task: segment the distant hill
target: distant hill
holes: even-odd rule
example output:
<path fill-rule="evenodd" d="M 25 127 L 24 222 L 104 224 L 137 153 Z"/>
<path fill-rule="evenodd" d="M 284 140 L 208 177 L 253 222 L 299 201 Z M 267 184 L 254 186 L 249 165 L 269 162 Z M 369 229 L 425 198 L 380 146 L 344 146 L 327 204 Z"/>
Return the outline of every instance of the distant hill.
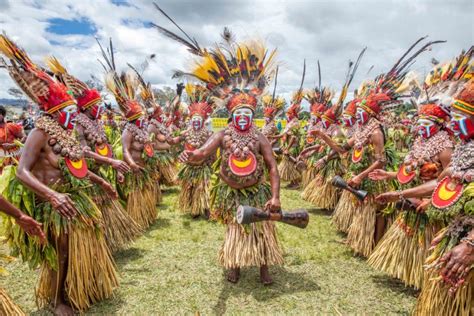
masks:
<path fill-rule="evenodd" d="M 25 99 L 22 100 L 5 98 L 4 98 L 0 98 L 0 105 L 7 105 L 17 107 L 21 107 L 27 104 Z"/>

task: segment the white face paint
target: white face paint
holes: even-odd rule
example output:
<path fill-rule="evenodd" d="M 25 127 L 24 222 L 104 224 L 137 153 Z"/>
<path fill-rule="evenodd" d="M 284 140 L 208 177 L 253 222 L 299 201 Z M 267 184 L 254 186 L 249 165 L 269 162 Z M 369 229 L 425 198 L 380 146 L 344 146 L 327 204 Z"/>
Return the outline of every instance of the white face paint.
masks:
<path fill-rule="evenodd" d="M 59 115 L 59 123 L 65 127 L 65 128 L 70 129 L 74 128 L 75 122 L 75 118 L 77 114 L 77 106 L 74 104 L 66 107 L 60 110 Z"/>
<path fill-rule="evenodd" d="M 248 130 L 252 124 L 253 112 L 251 109 L 247 108 L 242 108 L 235 110 L 233 113 L 233 122 L 235 126 L 239 129 L 243 131 Z"/>
<path fill-rule="evenodd" d="M 202 125 L 203 125 L 203 121 L 202 117 L 198 115 L 194 115 L 191 119 L 191 124 L 194 130 L 198 130 L 201 129 Z"/>

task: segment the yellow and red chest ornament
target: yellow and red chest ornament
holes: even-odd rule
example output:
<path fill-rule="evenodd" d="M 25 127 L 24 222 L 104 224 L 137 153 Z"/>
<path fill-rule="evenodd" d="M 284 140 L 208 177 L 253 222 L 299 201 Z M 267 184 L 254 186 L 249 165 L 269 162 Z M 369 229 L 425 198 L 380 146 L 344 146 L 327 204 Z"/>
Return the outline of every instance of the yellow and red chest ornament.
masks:
<path fill-rule="evenodd" d="M 254 153 L 258 141 L 258 137 L 256 129 L 253 125 L 249 130 L 244 132 L 237 130 L 232 124 L 224 131 L 224 143 L 225 149 L 228 154 L 227 164 L 231 172 L 238 177 L 245 177 L 253 174 L 257 168 L 258 161 Z"/>
<path fill-rule="evenodd" d="M 68 169 L 73 176 L 77 178 L 81 179 L 86 177 L 88 173 L 88 169 L 86 159 L 82 158 L 78 160 L 72 160 L 67 157 L 65 157 L 65 163 Z"/>
<path fill-rule="evenodd" d="M 397 178 L 398 182 L 402 184 L 406 184 L 410 182 L 415 178 L 416 174 L 417 173 L 413 170 L 411 170 L 411 168 L 405 164 L 402 164 L 397 173 Z"/>
<path fill-rule="evenodd" d="M 364 149 L 363 147 L 354 147 L 354 150 L 353 148 L 351 159 L 353 163 L 357 163 L 361 161 L 363 157 Z"/>
<path fill-rule="evenodd" d="M 112 158 L 113 154 L 112 149 L 110 145 L 106 143 L 101 143 L 103 144 L 96 144 L 95 147 L 95 152 L 103 157 Z"/>
<path fill-rule="evenodd" d="M 436 188 L 433 193 L 432 198 L 432 205 L 440 209 L 444 209 L 451 206 L 457 202 L 461 198 L 463 191 L 463 184 L 460 182 L 455 180 L 450 177 L 446 177 L 439 182 Z"/>

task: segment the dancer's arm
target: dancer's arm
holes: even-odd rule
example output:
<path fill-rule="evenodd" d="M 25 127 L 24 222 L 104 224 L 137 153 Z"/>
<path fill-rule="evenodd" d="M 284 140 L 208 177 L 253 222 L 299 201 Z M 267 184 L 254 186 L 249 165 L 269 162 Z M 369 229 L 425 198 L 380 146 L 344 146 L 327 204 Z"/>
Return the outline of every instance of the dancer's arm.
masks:
<path fill-rule="evenodd" d="M 179 161 L 183 163 L 189 162 L 194 163 L 201 163 L 210 156 L 214 154 L 221 144 L 224 135 L 224 131 L 220 131 L 213 134 L 206 142 L 201 148 L 191 151 L 186 150 L 181 153 L 179 157 Z"/>
<path fill-rule="evenodd" d="M 16 175 L 20 181 L 32 190 L 39 196 L 49 201 L 55 210 L 63 216 L 68 218 L 72 218 L 78 213 L 73 202 L 68 195 L 59 193 L 51 189 L 36 178 L 32 172 L 35 164 L 39 158 L 43 147 L 47 143 L 48 137 L 46 133 L 38 129 L 34 129 L 29 135 L 26 142 L 22 156 L 20 160 Z"/>
<path fill-rule="evenodd" d="M 273 211 L 280 211 L 281 207 L 280 198 L 280 178 L 278 172 L 277 164 L 275 159 L 273 155 L 272 148 L 266 137 L 263 134 L 259 133 L 260 150 L 265 162 L 267 168 L 269 172 L 270 183 L 271 187 L 272 196 L 271 200 L 266 203 L 266 209 Z"/>

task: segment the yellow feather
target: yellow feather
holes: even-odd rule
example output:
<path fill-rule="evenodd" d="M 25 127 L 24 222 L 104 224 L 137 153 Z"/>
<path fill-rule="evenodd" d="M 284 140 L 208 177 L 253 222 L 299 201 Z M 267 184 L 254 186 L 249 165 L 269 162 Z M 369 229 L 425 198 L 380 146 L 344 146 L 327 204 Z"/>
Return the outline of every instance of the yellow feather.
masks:
<path fill-rule="evenodd" d="M 46 57 L 45 60 L 46 64 L 51 71 L 55 74 L 66 74 L 67 72 L 67 71 L 61 64 L 58 59 L 53 56 L 48 56 L 50 57 Z"/>

